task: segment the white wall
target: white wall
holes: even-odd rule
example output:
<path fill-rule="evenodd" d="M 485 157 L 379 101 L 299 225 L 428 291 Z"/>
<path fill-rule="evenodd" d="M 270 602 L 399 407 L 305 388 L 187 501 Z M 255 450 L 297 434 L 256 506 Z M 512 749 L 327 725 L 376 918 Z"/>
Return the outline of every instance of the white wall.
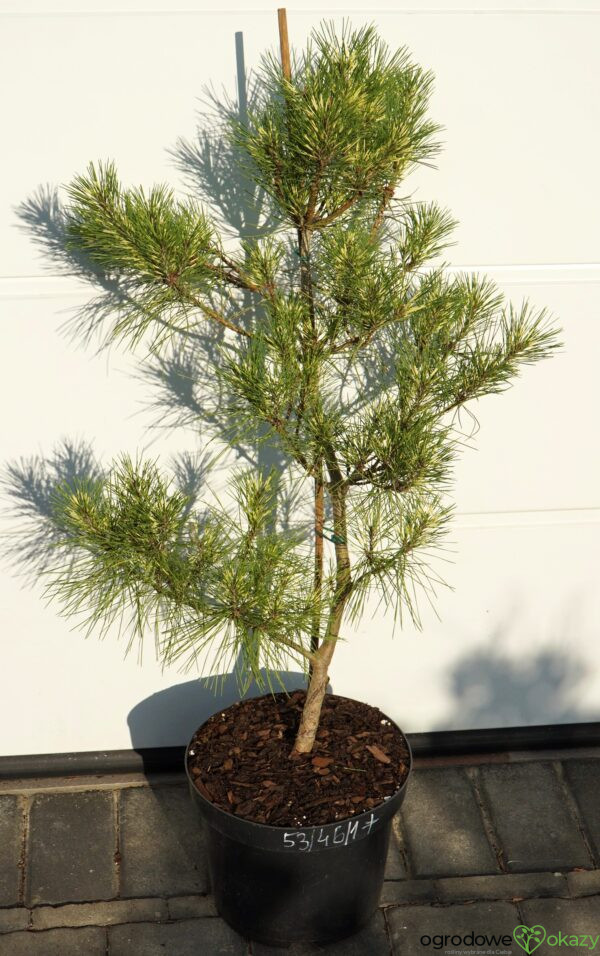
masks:
<path fill-rule="evenodd" d="M 409 731 L 600 719 L 600 665 L 599 656 L 600 458 L 597 439 L 598 391 L 594 378 L 600 341 L 598 133 L 600 9 L 597 3 L 479 2 L 380 3 L 376 10 L 331 0 L 322 15 L 376 23 L 391 45 L 407 44 L 417 61 L 434 70 L 437 80 L 431 113 L 447 129 L 438 171 L 424 171 L 410 181 L 420 197 L 445 203 L 461 222 L 452 258 L 456 267 L 484 268 L 517 302 L 525 296 L 561 317 L 566 347 L 560 356 L 525 373 L 509 394 L 479 403 L 480 433 L 458 468 L 452 562 L 443 571 L 454 590 L 441 593 L 436 614 L 423 607 L 424 632 L 406 626 L 391 638 L 392 622 L 372 610 L 337 652 L 331 674 L 334 691 L 376 702 Z M 113 157 L 126 183 L 181 182 L 168 153 L 180 135 L 193 140 L 200 97 L 207 82 L 236 94 L 235 33 L 243 32 L 247 68 L 266 46 L 277 44 L 275 1 L 248 10 L 230 0 L 209 11 L 193 0 L 179 0 L 176 12 L 155 0 L 1 0 L 0 87 L 3 92 L 3 174 L 0 180 L 2 364 L 2 462 L 50 452 L 62 437 L 90 439 L 104 462 L 120 451 L 149 447 L 153 455 L 198 447 L 193 432 L 157 436 L 146 429 L 153 418 L 143 409 L 144 389 L 132 378 L 136 361 L 118 349 L 100 357 L 65 338 L 59 327 L 90 292 L 41 253 L 16 211 L 43 184 L 64 184 L 91 159 Z M 128 748 L 180 743 L 212 706 L 187 674 L 161 672 L 147 646 L 142 667 L 112 634 L 103 641 L 86 640 L 41 599 L 41 586 L 26 587 L 5 561 L 0 582 L 0 754 Z M 291 39 L 300 45 L 321 13 L 301 2 L 287 6 Z"/>

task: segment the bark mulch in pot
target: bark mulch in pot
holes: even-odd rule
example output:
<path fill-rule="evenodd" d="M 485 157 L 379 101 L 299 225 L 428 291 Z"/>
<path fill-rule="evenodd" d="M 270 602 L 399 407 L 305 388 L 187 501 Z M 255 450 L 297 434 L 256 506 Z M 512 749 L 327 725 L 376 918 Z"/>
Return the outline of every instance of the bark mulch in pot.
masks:
<path fill-rule="evenodd" d="M 195 785 L 205 798 L 221 809 L 253 822 L 277 826 L 306 826 L 326 824 L 357 815 L 381 803 L 400 788 L 409 772 L 409 754 L 404 737 L 379 709 L 358 701 L 327 694 L 314 747 L 308 755 L 291 754 L 305 697 L 305 691 L 296 691 L 289 695 L 282 693 L 241 701 L 212 716 L 195 734 L 188 752 L 188 768 Z"/>

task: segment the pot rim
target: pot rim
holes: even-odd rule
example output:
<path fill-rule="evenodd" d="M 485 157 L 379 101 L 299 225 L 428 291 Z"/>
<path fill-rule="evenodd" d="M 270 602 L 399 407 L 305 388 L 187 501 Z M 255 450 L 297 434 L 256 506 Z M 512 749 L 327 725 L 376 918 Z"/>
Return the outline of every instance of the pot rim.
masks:
<path fill-rule="evenodd" d="M 186 747 L 184 758 L 184 764 L 186 776 L 195 796 L 203 803 L 224 820 L 234 820 L 249 827 L 253 827 L 276 834 L 293 829 L 301 830 L 321 829 L 325 827 L 339 826 L 352 820 L 358 820 L 362 817 L 388 806 L 402 794 L 406 787 L 412 772 L 414 763 L 412 749 L 406 735 L 398 725 L 385 712 L 381 711 L 383 717 L 398 730 L 404 740 L 408 753 L 408 771 L 400 787 L 380 803 L 358 814 L 321 824 L 307 824 L 301 827 L 289 825 L 277 825 L 265 824 L 245 819 L 221 808 L 206 798 L 196 786 L 188 768 L 188 754 L 195 734 L 214 714 L 201 723 L 188 743 Z M 330 694 L 328 696 L 355 702 L 364 703 L 344 695 Z M 237 705 L 241 701 L 237 701 L 220 711 L 218 709 L 215 713 L 223 712 Z M 268 693 L 259 695 L 255 698 L 244 698 L 251 700 L 275 695 Z"/>

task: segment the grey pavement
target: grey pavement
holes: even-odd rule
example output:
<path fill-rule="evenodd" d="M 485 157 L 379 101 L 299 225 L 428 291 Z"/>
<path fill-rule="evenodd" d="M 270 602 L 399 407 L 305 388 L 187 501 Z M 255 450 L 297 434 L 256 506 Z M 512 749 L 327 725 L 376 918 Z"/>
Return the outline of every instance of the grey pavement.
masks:
<path fill-rule="evenodd" d="M 426 953 L 523 953 L 512 934 L 517 926 L 542 926 L 545 935 L 535 951 L 540 955 L 572 949 L 600 954 L 600 749 L 418 761 L 401 813 L 395 817 L 380 908 L 371 923 L 358 935 L 330 946 L 269 947 L 243 939 L 218 916 L 211 896 L 204 837 L 182 775 L 145 777 L 141 774 L 0 781 L 0 956 L 267 956 L 285 952 L 292 956 L 329 952 L 330 956 L 409 956 Z"/>

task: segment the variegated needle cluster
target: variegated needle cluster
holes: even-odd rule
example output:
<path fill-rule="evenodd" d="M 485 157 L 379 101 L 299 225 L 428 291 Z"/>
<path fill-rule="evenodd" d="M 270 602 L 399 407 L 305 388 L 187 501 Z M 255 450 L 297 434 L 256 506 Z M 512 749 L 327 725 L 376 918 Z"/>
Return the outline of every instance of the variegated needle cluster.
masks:
<path fill-rule="evenodd" d="M 143 339 L 157 355 L 188 336 L 211 333 L 216 349 L 212 374 L 222 399 L 220 441 L 270 442 L 284 463 L 277 469 L 246 468 L 233 471 L 227 504 L 215 498 L 198 511 L 152 463 L 120 458 L 107 476 L 62 489 L 55 505 L 69 559 L 50 584 L 68 612 L 84 613 L 91 626 L 123 621 L 133 637 L 154 628 L 163 660 L 194 659 L 212 641 L 217 652 L 243 660 L 241 682 L 277 673 L 293 657 L 310 673 L 309 695 L 296 749 L 311 750 L 335 642 L 361 613 L 370 592 L 418 620 L 415 595 L 433 591 L 432 550 L 440 545 L 451 513 L 446 493 L 454 457 L 464 440 L 458 412 L 469 402 L 506 389 L 523 365 L 546 358 L 559 343 L 543 311 L 509 305 L 491 281 L 478 275 L 450 274 L 441 257 L 456 223 L 440 206 L 403 197 L 398 193 L 405 176 L 437 154 L 439 127 L 427 117 L 433 79 L 402 50 L 392 54 L 372 27 L 337 31 L 327 23 L 314 31 L 304 53 L 294 57 L 291 78 L 286 78 L 274 55 L 262 58 L 258 98 L 243 119 L 231 120 L 230 135 L 245 169 L 267 201 L 270 227 L 233 244 L 223 240 L 208 207 L 160 185 L 150 190 L 123 188 L 112 163 L 92 165 L 69 186 L 68 231 L 71 247 L 89 257 L 123 291 L 110 335 L 134 346 Z"/>

